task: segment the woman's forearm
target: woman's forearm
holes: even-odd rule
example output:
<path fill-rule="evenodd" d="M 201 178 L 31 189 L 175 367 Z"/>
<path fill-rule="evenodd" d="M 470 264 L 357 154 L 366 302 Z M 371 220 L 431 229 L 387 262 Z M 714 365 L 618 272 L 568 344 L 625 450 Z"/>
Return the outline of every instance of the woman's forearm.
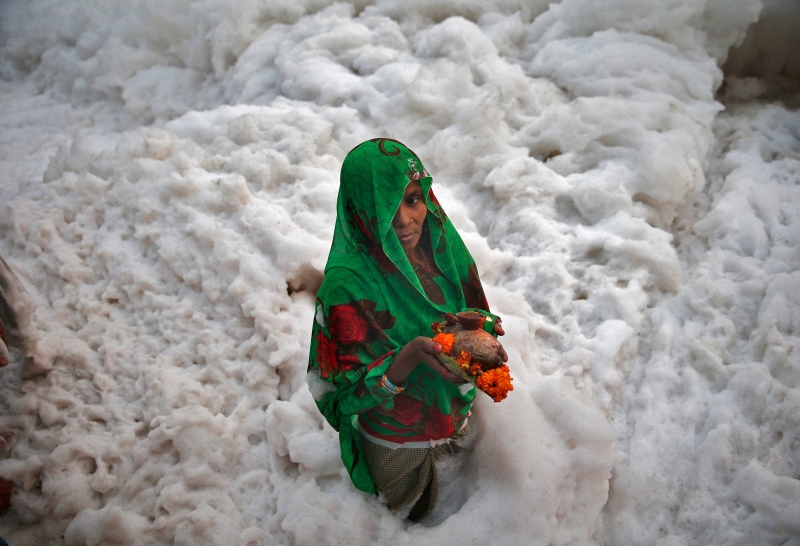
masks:
<path fill-rule="evenodd" d="M 386 372 L 386 376 L 390 381 L 396 385 L 402 385 L 413 370 L 421 361 L 418 348 L 416 343 L 417 339 L 414 339 L 403 347 L 394 360 Z"/>

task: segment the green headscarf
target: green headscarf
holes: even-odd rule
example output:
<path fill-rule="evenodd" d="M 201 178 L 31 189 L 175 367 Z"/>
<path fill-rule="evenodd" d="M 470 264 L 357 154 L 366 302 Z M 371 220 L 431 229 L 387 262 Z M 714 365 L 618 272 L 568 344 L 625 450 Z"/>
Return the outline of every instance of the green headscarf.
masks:
<path fill-rule="evenodd" d="M 390 416 L 395 410 L 401 423 L 420 417 L 413 425 L 421 435 L 436 437 L 453 435 L 453 424 L 464 421 L 475 395 L 474 386 L 458 386 L 444 380 L 424 364 L 418 365 L 410 375 L 405 393 L 396 397 L 379 386 L 379 382 L 399 351 L 416 336 L 432 336 L 430 325 L 446 312 L 454 313 L 471 308 L 489 311 L 474 261 L 431 190 L 432 179 L 415 153 L 399 142 L 389 139 L 373 139 L 359 145 L 348 154 L 342 165 L 334 237 L 325 270 L 325 278 L 318 295 L 309 362 L 309 382 L 320 410 L 339 435 L 343 461 L 356 487 L 367 492 L 375 492 L 365 459 L 361 455 L 361 435 L 358 431 L 358 416 L 377 409 Z M 442 276 L 431 275 L 410 263 L 391 224 L 409 182 L 419 179 L 428 210 L 420 244 L 429 246 Z M 404 408 L 405 414 L 395 405 L 395 401 Z"/>

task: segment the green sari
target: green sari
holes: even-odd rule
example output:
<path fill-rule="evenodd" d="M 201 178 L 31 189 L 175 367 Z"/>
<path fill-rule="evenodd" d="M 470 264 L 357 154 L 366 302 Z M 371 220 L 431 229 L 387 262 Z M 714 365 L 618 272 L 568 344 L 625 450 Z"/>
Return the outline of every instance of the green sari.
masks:
<path fill-rule="evenodd" d="M 356 488 L 375 494 L 375 488 L 363 452 L 360 428 L 372 436 L 397 443 L 448 438 L 459 430 L 470 410 L 476 391 L 471 385 L 455 385 L 443 379 L 425 364 L 419 364 L 411 373 L 404 393 L 395 395 L 385 390 L 379 383 L 399 351 L 416 336 L 432 337 L 431 325 L 445 314 L 473 308 L 487 314 L 489 309 L 474 261 L 430 188 L 432 180 L 416 154 L 402 144 L 390 139 L 375 139 L 360 144 L 349 153 L 342 165 L 334 236 L 316 306 L 309 360 L 309 384 L 321 412 L 339 434 L 342 459 Z M 428 211 L 420 243 L 430 250 L 442 275 L 411 265 L 391 224 L 410 180 L 420 181 Z"/>

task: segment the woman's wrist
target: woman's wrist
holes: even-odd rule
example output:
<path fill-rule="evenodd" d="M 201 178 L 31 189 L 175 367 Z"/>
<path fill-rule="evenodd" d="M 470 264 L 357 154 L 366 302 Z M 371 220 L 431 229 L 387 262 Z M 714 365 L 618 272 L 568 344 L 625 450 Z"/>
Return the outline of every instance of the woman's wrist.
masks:
<path fill-rule="evenodd" d="M 407 380 L 400 386 L 396 385 L 384 374 L 379 382 L 379 386 L 386 392 L 391 395 L 396 395 L 402 393 L 405 389 L 407 385 Z"/>
<path fill-rule="evenodd" d="M 393 383 L 397 385 L 405 382 L 413 369 L 418 364 L 418 359 L 413 359 L 415 351 L 409 347 L 410 343 L 403 348 L 386 371 L 385 376 Z"/>
<path fill-rule="evenodd" d="M 423 352 L 424 344 L 420 342 L 425 341 L 433 342 L 428 338 L 417 337 L 406 344 L 396 356 L 394 360 L 387 370 L 386 373 L 387 378 L 392 382 L 399 385 L 405 381 L 417 365 L 424 361 L 424 356 Z"/>

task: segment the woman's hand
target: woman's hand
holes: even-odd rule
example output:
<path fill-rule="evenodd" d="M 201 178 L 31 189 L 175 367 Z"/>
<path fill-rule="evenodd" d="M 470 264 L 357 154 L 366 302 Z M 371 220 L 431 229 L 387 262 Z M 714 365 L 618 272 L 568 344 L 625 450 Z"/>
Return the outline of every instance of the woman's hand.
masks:
<path fill-rule="evenodd" d="M 499 320 L 494 324 L 493 331 L 499 336 L 504 336 L 505 332 Z M 507 362 L 508 358 L 507 354 L 501 344 L 501 354 L 503 362 Z"/>
<path fill-rule="evenodd" d="M 465 382 L 462 378 L 451 372 L 442 364 L 436 356 L 442 349 L 441 344 L 423 336 L 418 336 L 405 345 L 397 355 L 386 373 L 387 378 L 396 385 L 401 385 L 416 366 L 421 362 L 427 365 L 447 381 L 458 383 Z"/>

